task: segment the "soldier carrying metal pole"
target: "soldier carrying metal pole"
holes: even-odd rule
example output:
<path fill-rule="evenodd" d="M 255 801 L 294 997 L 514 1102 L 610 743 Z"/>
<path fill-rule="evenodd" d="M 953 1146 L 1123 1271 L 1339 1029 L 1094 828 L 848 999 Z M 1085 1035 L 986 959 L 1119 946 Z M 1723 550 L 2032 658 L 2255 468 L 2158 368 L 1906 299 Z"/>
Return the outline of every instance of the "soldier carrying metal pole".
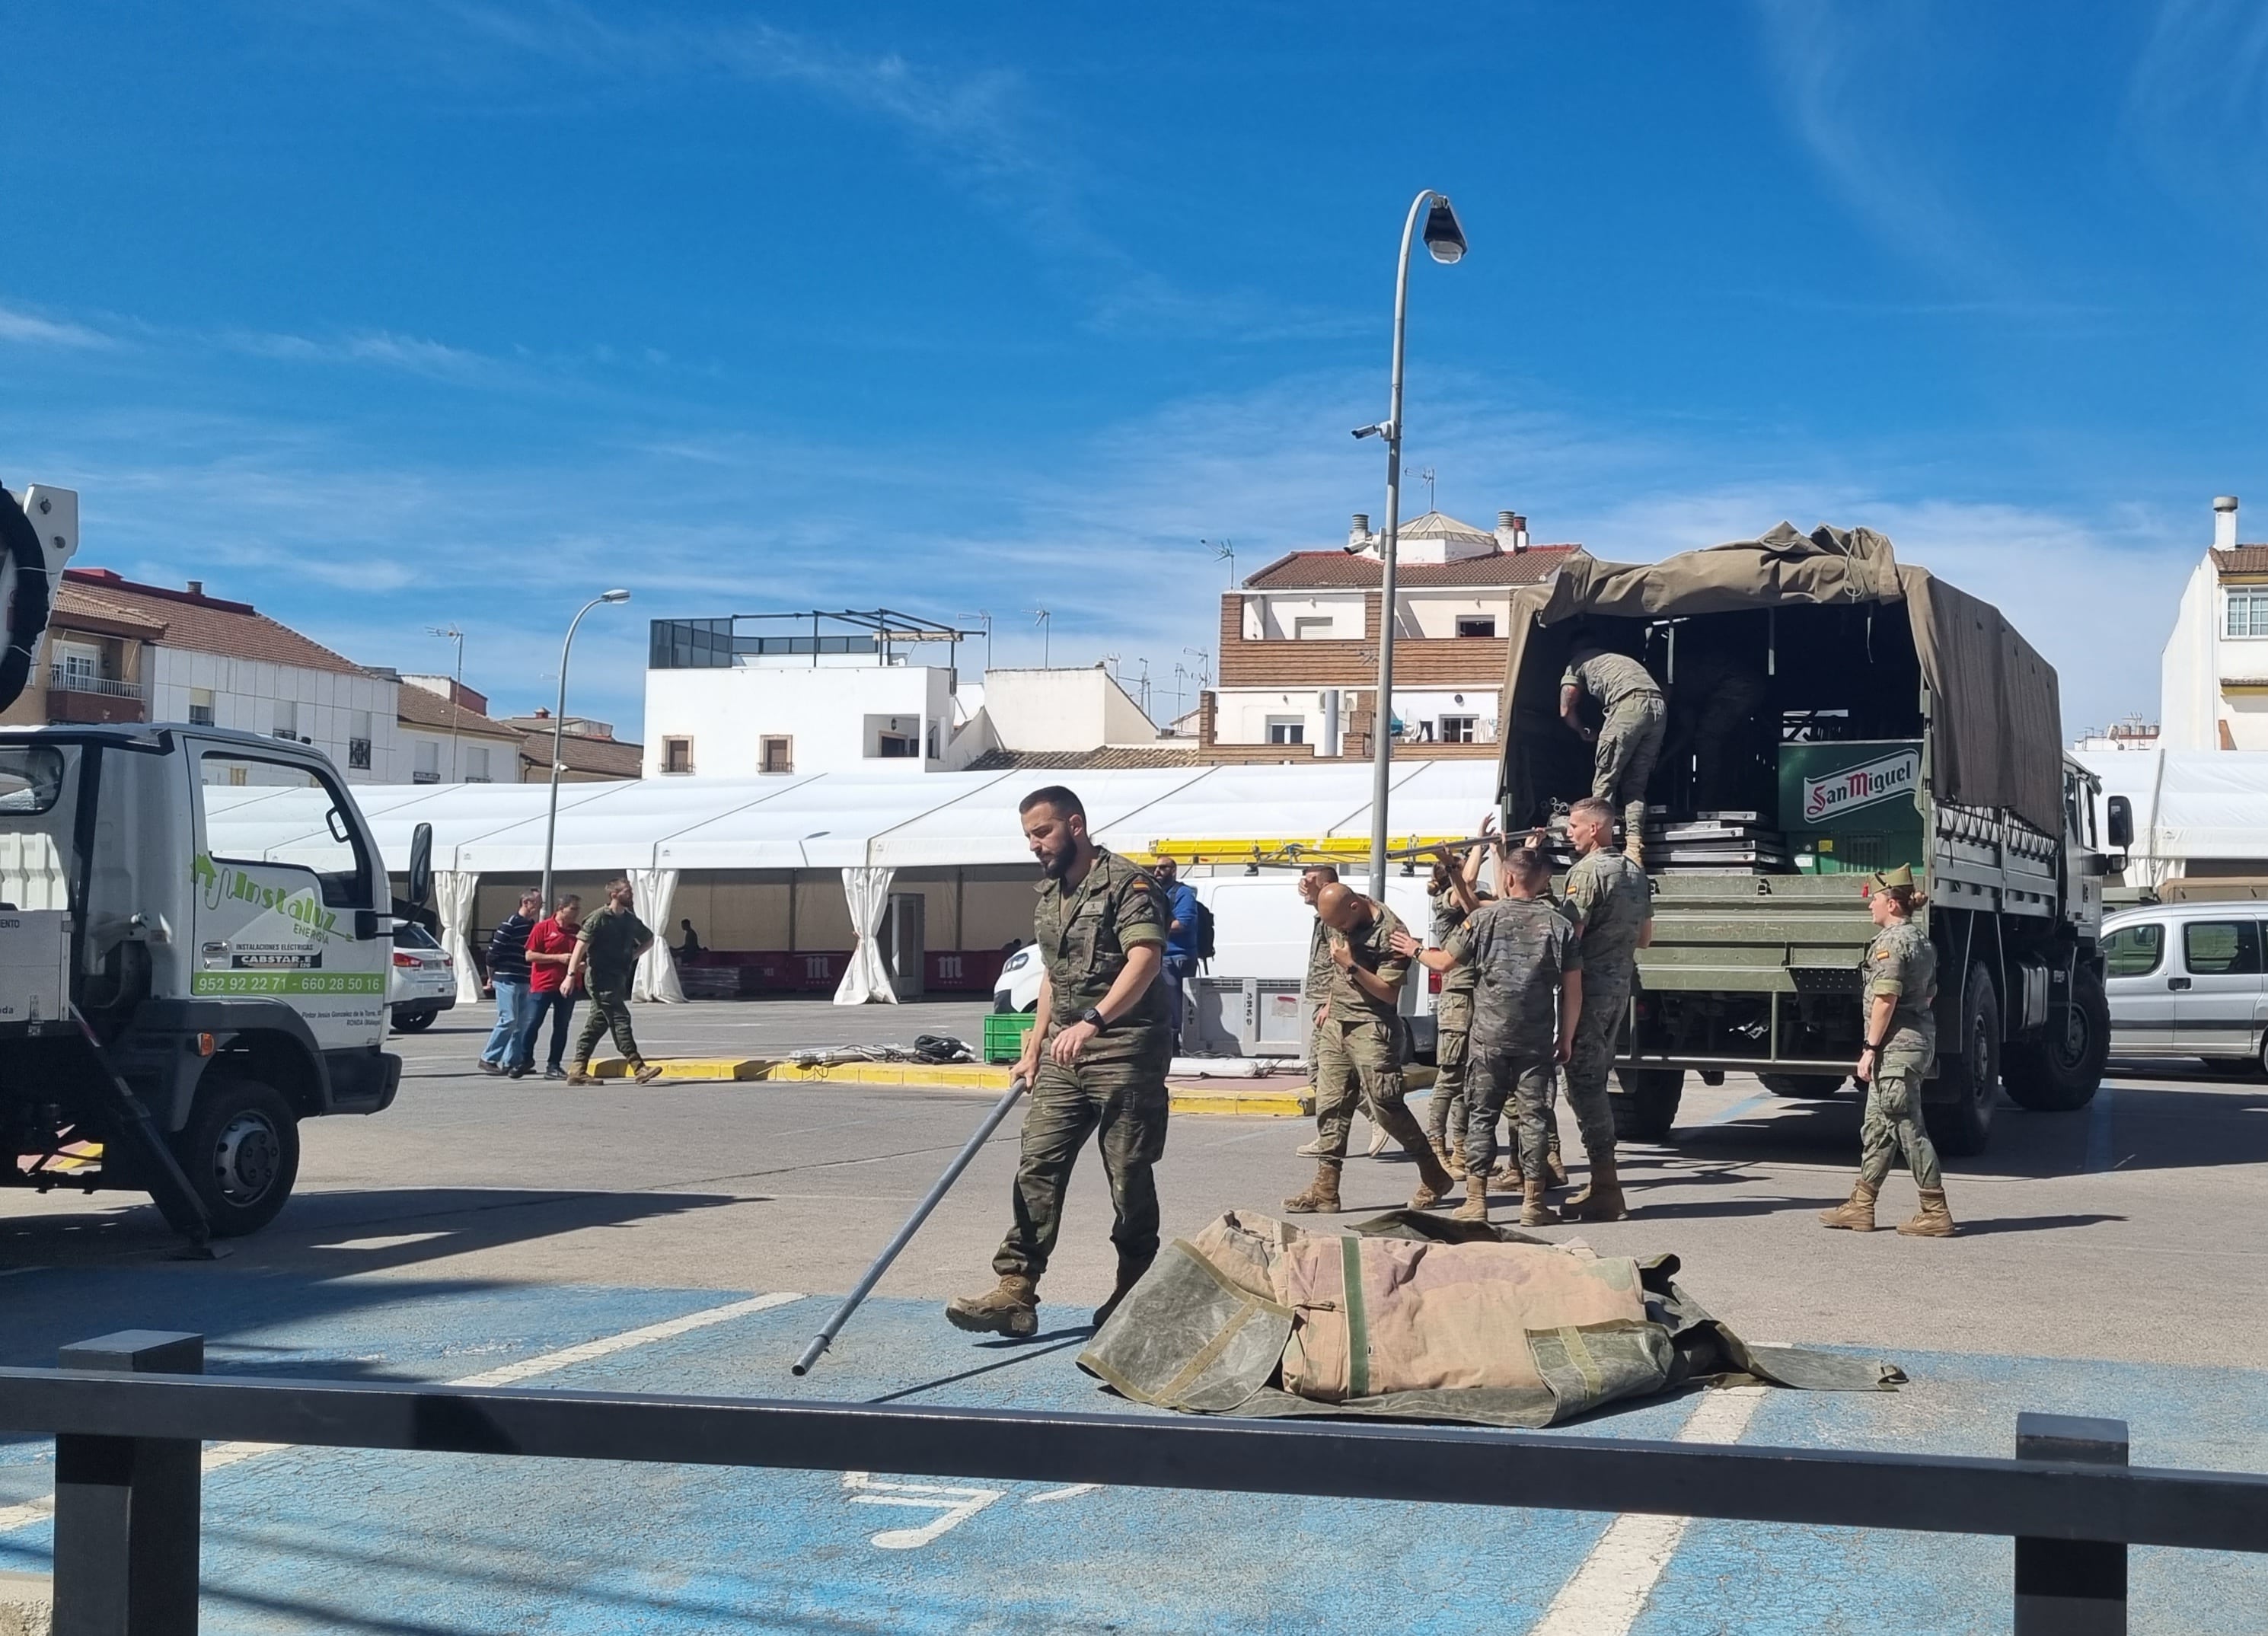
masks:
<path fill-rule="evenodd" d="M 1019 807 L 1024 833 L 1043 871 L 1035 919 L 1035 941 L 1046 963 L 1035 1021 L 1014 1072 L 1032 1086 L 1022 1131 L 1012 1227 L 994 1260 L 996 1288 L 947 1303 L 947 1320 L 961 1330 L 1027 1338 L 1037 1331 L 1038 1290 L 1060 1230 L 1064 1197 L 1079 1150 L 1096 1132 L 1114 1203 L 1117 1275 L 1113 1293 L 1094 1315 L 1098 1328 L 1148 1269 L 1159 1249 L 1160 1214 L 1152 1170 L 1164 1151 L 1169 1116 L 1166 1077 L 1172 1052 L 1161 972 L 1168 919 L 1163 893 L 1149 875 L 1092 841 L 1079 798 L 1066 787 L 1047 786 L 1027 796 Z"/>

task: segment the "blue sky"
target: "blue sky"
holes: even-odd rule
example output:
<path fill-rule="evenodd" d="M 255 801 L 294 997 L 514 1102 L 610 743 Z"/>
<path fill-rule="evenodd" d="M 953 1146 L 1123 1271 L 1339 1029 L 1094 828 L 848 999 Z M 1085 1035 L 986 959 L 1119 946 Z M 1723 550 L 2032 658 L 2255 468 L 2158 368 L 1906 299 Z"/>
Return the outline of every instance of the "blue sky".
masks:
<path fill-rule="evenodd" d="M 1408 461 L 1436 468 L 1442 508 L 1486 525 L 1500 506 L 1526 511 L 1536 536 L 1631 559 L 1756 533 L 1780 519 L 1874 526 L 1908 556 L 2004 605 L 2060 668 L 2073 728 L 2156 707 L 2157 655 L 2218 491 L 2260 496 L 2268 232 L 2268 11 L 2208 0 L 2096 8 L 1924 4 L 889 7 L 241 2 L 180 7 L 18 0 L 0 112 L 0 478 L 80 488 L 87 563 L 248 599 L 368 663 L 446 669 L 432 623 L 465 626 L 469 680 L 515 711 L 549 694 L 566 615 L 617 581 L 637 596 L 578 640 L 576 705 L 637 728 L 647 617 L 880 603 L 946 620 L 993 613 L 1000 662 L 1037 662 L 1042 606 L 1057 662 L 1147 659 L 1165 715 L 1183 650 L 1210 648 L 1226 570 L 1197 541 L 1233 539 L 1241 571 L 1342 534 L 1349 512 L 1381 510 L 1381 459 L 1346 431 L 1382 415 L 1395 240 L 1417 188 L 1451 193 L 1473 244 L 1463 264 L 1413 274 Z"/>

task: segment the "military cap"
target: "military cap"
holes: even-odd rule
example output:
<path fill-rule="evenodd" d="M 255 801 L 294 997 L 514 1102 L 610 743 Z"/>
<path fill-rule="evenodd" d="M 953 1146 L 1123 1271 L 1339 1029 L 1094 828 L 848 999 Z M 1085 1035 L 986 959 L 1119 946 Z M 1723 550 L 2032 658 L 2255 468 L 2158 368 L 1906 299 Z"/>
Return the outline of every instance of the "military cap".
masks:
<path fill-rule="evenodd" d="M 1877 890 L 1889 890 L 1902 888 L 1911 889 L 1917 884 L 1911 865 L 1902 864 L 1889 870 L 1874 872 L 1871 877 L 1873 888 Z"/>

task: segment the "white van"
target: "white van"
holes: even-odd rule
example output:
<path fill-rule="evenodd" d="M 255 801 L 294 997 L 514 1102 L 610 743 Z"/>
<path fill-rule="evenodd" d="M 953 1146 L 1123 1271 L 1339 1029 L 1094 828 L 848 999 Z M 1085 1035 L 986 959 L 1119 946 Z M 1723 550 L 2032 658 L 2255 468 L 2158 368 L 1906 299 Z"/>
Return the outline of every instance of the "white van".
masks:
<path fill-rule="evenodd" d="M 2119 1058 L 2196 1057 L 2215 1070 L 2235 1072 L 2268 1072 L 2263 1045 L 2268 1043 L 2268 972 L 2264 972 L 2264 942 L 2268 942 L 2268 903 L 2247 902 L 2192 902 L 2152 905 L 2117 912 L 2105 918 L 2103 939 L 2111 1028 L 2111 1055 Z"/>

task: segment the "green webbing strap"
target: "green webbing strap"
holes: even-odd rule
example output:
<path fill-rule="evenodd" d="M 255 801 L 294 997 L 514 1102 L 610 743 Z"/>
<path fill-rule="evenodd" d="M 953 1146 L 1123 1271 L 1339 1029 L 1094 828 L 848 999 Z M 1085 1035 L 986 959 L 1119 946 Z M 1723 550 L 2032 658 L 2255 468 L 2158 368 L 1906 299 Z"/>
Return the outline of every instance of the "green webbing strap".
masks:
<path fill-rule="evenodd" d="M 1349 1398 L 1366 1397 L 1370 1392 L 1366 1316 L 1363 1293 L 1359 1237 L 1349 1234 L 1342 1238 L 1343 1271 L 1348 1331 L 1349 1363 Z"/>

